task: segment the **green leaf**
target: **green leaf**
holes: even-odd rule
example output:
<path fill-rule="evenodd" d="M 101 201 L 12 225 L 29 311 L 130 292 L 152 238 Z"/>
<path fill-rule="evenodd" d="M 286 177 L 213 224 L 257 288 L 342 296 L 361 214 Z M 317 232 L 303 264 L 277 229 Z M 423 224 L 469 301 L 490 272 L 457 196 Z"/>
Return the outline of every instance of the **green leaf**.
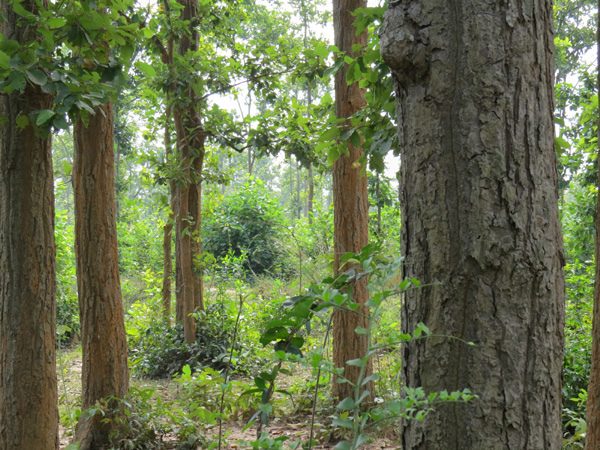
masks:
<path fill-rule="evenodd" d="M 346 441 L 340 441 L 334 448 L 334 450 L 351 450 L 351 448 L 352 448 L 350 443 Z"/>
<path fill-rule="evenodd" d="M 53 17 L 46 20 L 46 24 L 47 24 L 49 28 L 53 28 L 54 29 L 63 27 L 67 22 L 66 18 L 60 17 Z"/>
<path fill-rule="evenodd" d="M 25 115 L 19 115 L 18 117 L 17 115 L 16 121 L 17 127 L 22 130 L 23 129 L 27 127 L 30 123 L 29 118 Z"/>
<path fill-rule="evenodd" d="M 357 130 L 350 136 L 350 142 L 353 146 L 353 147 L 357 148 L 361 146 L 361 137 Z"/>
<path fill-rule="evenodd" d="M 38 85 L 44 85 L 47 83 L 48 79 L 45 73 L 42 71 L 38 69 L 31 69 L 33 70 L 28 70 L 27 69 L 26 74 L 29 79 L 29 80 Z"/>
<path fill-rule="evenodd" d="M 336 407 L 339 410 L 353 410 L 355 406 L 355 404 L 354 400 L 350 397 L 346 397 L 341 402 L 340 401 Z"/>
<path fill-rule="evenodd" d="M 356 445 L 355 448 L 358 448 L 363 444 L 367 442 L 368 438 L 367 436 L 361 433 L 358 437 L 356 441 Z"/>
<path fill-rule="evenodd" d="M 364 386 L 365 385 L 371 381 L 376 381 L 379 379 L 379 375 L 377 374 L 372 374 L 364 379 L 361 384 L 362 385 Z"/>
<path fill-rule="evenodd" d="M 353 428 L 353 424 L 352 420 L 344 418 L 338 417 L 337 417 L 332 421 L 332 425 L 344 428 L 351 429 Z"/>
<path fill-rule="evenodd" d="M 364 335 L 369 334 L 369 330 L 368 330 L 360 326 L 355 329 L 355 333 L 360 335 Z"/>
<path fill-rule="evenodd" d="M 0 51 L 0 69 L 8 69 L 11 67 L 10 66 L 9 62 L 10 58 L 7 54 L 2 51 Z"/>
<path fill-rule="evenodd" d="M 56 114 L 54 111 L 50 110 L 42 110 L 37 117 L 36 121 L 36 125 L 40 126 L 41 125 L 47 122 Z"/>
<path fill-rule="evenodd" d="M 353 129 L 347 129 L 343 131 L 342 131 L 339 136 L 340 140 L 346 140 L 352 136 L 354 134 L 355 130 Z"/>
<path fill-rule="evenodd" d="M 147 63 L 141 61 L 137 61 L 134 66 L 147 77 L 152 78 L 156 76 L 156 71 L 153 66 Z"/>
<path fill-rule="evenodd" d="M 273 411 L 273 407 L 272 404 L 268 403 L 263 403 L 259 405 L 260 409 L 263 413 L 268 415 L 269 414 Z"/>
<path fill-rule="evenodd" d="M 285 339 L 289 337 L 289 332 L 286 328 L 282 327 L 276 327 L 266 330 L 259 340 L 262 345 L 267 345 L 274 340 Z"/>
<path fill-rule="evenodd" d="M 347 365 L 361 367 L 365 365 L 364 361 L 360 358 L 356 358 L 358 359 L 353 359 L 346 362 Z"/>

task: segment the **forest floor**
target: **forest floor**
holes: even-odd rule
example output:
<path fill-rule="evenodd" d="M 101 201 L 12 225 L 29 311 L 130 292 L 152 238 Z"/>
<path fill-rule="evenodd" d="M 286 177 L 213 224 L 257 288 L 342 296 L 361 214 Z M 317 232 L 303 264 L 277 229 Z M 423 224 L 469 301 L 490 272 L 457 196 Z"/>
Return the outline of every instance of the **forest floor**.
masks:
<path fill-rule="evenodd" d="M 59 428 L 60 442 L 60 450 L 64 449 L 71 443 L 72 435 L 72 429 L 67 418 L 74 415 L 79 408 L 81 395 L 81 347 L 61 350 L 59 361 L 57 365 L 59 388 L 59 409 L 61 420 Z M 307 442 L 310 434 L 310 415 L 288 414 L 282 414 L 271 421 L 268 431 L 271 438 L 288 437 L 287 442 L 291 443 L 300 439 Z M 223 423 L 223 449 L 240 449 L 253 448 L 248 442 L 256 439 L 256 425 L 244 430 L 248 420 L 243 415 L 235 420 L 231 420 Z M 178 395 L 178 387 L 171 379 L 153 380 L 144 380 L 132 378 L 131 385 L 139 389 L 149 388 L 162 397 L 167 401 Z M 369 450 L 397 449 L 401 448 L 396 442 L 397 438 L 392 429 L 382 435 L 372 437 L 370 443 L 363 445 L 360 449 Z M 316 440 L 320 442 L 335 440 L 324 426 L 318 423 L 320 418 L 316 417 L 315 432 Z M 184 448 L 178 446 L 177 439 L 172 433 L 160 437 L 166 449 Z M 220 433 L 217 425 L 205 427 L 203 433 L 216 439 Z M 315 449 L 333 449 L 336 443 L 331 441 L 311 447 Z M 306 383 L 297 376 L 298 380 L 287 380 L 287 383 Z M 197 446 L 196 449 L 200 450 L 204 446 Z M 186 450 L 193 447 L 186 446 Z"/>

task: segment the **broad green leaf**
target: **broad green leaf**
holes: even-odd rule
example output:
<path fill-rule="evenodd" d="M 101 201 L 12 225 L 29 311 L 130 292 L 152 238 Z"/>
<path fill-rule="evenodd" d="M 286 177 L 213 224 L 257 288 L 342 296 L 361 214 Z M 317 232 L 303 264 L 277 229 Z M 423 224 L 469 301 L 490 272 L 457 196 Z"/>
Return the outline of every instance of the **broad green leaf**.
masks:
<path fill-rule="evenodd" d="M 273 411 L 273 407 L 272 404 L 268 403 L 263 403 L 259 405 L 260 409 L 263 413 L 268 415 L 269 414 Z"/>
<path fill-rule="evenodd" d="M 63 27 L 67 22 L 66 18 L 60 17 L 53 17 L 46 20 L 46 23 L 49 27 L 54 29 Z"/>
<path fill-rule="evenodd" d="M 334 426 L 338 426 L 344 428 L 351 429 L 353 428 L 353 424 L 352 420 L 344 418 L 338 417 L 336 417 L 332 422 L 333 427 Z"/>
<path fill-rule="evenodd" d="M 361 137 L 357 130 L 350 136 L 350 143 L 356 148 L 360 147 L 361 145 Z"/>
<path fill-rule="evenodd" d="M 364 361 L 360 358 L 356 358 L 358 359 L 353 359 L 346 362 L 347 365 L 361 367 L 365 365 Z"/>
<path fill-rule="evenodd" d="M 10 58 L 7 54 L 2 51 L 0 51 L 0 69 L 9 69 L 10 67 L 10 63 L 9 65 Z"/>
<path fill-rule="evenodd" d="M 369 334 L 369 330 L 368 330 L 360 326 L 355 329 L 355 333 L 360 335 L 364 335 Z"/>
<path fill-rule="evenodd" d="M 152 78 L 156 76 L 156 71 L 153 66 L 147 63 L 140 61 L 136 61 L 135 63 L 135 67 L 147 77 Z"/>
<path fill-rule="evenodd" d="M 27 69 L 26 74 L 30 81 L 31 81 L 36 84 L 40 85 L 44 85 L 47 83 L 48 79 L 45 73 L 42 71 L 38 69 L 31 69 L 33 70 L 28 70 Z"/>
<path fill-rule="evenodd" d="M 354 409 L 355 405 L 355 404 L 354 400 L 350 397 L 345 397 L 341 402 L 340 401 L 336 407 L 339 410 L 350 410 Z"/>
<path fill-rule="evenodd" d="M 56 114 L 54 111 L 50 110 L 42 110 L 37 117 L 36 121 L 36 125 L 40 126 L 41 125 L 47 122 Z"/>
<path fill-rule="evenodd" d="M 351 450 L 351 445 L 349 442 L 345 441 L 340 441 L 334 448 L 334 450 Z"/>

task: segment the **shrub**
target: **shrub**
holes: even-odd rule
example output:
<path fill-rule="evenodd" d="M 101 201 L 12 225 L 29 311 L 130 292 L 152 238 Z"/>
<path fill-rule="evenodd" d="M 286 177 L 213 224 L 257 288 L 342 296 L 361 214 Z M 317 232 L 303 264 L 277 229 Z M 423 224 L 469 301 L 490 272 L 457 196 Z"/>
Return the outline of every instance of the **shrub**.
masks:
<path fill-rule="evenodd" d="M 189 365 L 193 372 L 208 366 L 220 370 L 227 366 L 228 354 L 233 335 L 233 320 L 228 317 L 220 305 L 210 305 L 201 315 L 207 319 L 198 322 L 196 342 L 190 346 L 185 344 L 182 324 L 177 324 L 172 328 L 163 323 L 155 322 L 149 325 L 146 329 L 135 332 L 130 328 L 128 332 L 130 336 L 130 355 L 135 373 L 151 378 L 165 378 L 181 372 L 184 366 Z"/>
<path fill-rule="evenodd" d="M 277 201 L 264 187 L 262 181 L 254 179 L 251 186 L 250 182 L 243 184 L 242 189 L 225 198 L 223 204 L 205 217 L 204 227 L 203 246 L 206 251 L 211 253 L 218 259 L 224 259 L 231 250 L 235 256 L 246 254 L 245 269 L 253 275 L 260 275 L 266 273 L 282 273 L 282 252 L 280 248 L 280 231 L 283 224 L 283 215 Z"/>

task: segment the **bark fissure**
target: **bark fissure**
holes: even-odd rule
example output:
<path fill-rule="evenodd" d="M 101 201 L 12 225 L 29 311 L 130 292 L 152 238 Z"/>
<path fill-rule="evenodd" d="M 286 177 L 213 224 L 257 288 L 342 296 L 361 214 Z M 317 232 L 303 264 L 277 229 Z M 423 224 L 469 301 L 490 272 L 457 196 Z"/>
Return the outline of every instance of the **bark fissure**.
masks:
<path fill-rule="evenodd" d="M 453 3 L 412 1 L 391 3 L 386 13 L 381 38 L 382 54 L 397 80 L 399 135 L 402 157 L 402 245 L 405 258 L 404 273 L 432 286 L 407 293 L 402 313 L 402 331 L 411 332 L 421 320 L 436 334 L 451 335 L 476 343 L 475 348 L 438 338 L 408 343 L 403 350 L 403 379 L 409 387 L 421 386 L 427 391 L 469 388 L 480 396 L 476 401 L 439 408 L 422 423 L 403 423 L 403 444 L 409 449 L 518 448 L 560 448 L 560 369 L 562 365 L 563 282 L 552 115 L 552 54 L 551 8 L 541 0 L 534 0 L 526 6 L 519 0 L 490 9 L 489 4 L 468 0 Z"/>

